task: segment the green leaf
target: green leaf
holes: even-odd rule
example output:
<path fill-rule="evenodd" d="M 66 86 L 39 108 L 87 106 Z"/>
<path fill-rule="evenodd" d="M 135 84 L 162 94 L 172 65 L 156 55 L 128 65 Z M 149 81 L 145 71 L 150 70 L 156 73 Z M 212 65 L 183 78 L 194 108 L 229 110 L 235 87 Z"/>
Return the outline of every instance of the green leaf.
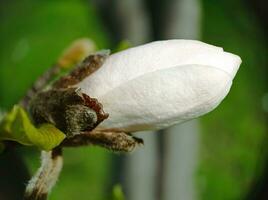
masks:
<path fill-rule="evenodd" d="M 34 134 L 31 135 L 31 140 L 35 145 L 44 150 L 50 150 L 57 146 L 62 142 L 65 137 L 65 134 L 55 127 L 54 125 L 50 124 L 42 124 L 38 129 L 40 135 Z"/>
<path fill-rule="evenodd" d="M 0 124 L 0 140 L 6 140 L 15 141 L 21 144 L 26 145 L 34 145 L 38 147 L 43 150 L 50 150 L 55 147 L 58 146 L 65 137 L 65 134 L 63 133 L 51 124 L 43 124 L 37 128 L 32 124 L 27 114 L 23 108 L 17 105 L 5 116 Z"/>
<path fill-rule="evenodd" d="M 121 185 L 118 184 L 114 186 L 113 189 L 113 198 L 111 199 L 116 200 L 125 200 L 125 199 L 122 189 Z"/>

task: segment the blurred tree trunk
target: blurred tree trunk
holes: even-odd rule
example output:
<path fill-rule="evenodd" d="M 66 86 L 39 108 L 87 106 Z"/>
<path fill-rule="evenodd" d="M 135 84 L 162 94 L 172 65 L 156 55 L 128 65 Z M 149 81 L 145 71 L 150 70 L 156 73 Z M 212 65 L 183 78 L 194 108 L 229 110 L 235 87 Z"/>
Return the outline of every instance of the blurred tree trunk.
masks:
<path fill-rule="evenodd" d="M 150 200 L 156 200 L 156 192 L 157 178 L 156 180 L 158 170 L 159 162 L 157 155 L 157 137 L 155 133 L 149 132 L 143 132 L 134 134 L 143 139 L 146 146 L 136 149 L 134 154 L 118 157 L 117 155 L 113 156 L 113 166 L 111 170 L 112 180 L 111 187 L 119 182 L 123 185 L 123 188 L 126 193 L 126 199 L 131 200 L 143 199 Z M 146 43 L 151 40 L 151 29 L 150 18 L 146 12 L 144 4 L 142 0 L 118 0 L 104 1 L 96 0 L 94 2 L 97 6 L 103 21 L 111 34 L 114 42 L 115 47 L 120 41 L 125 40 L 129 41 L 131 45 L 135 46 Z"/>
<path fill-rule="evenodd" d="M 197 195 L 196 180 L 196 174 L 198 167 L 200 139 L 199 140 L 200 134 L 199 120 L 193 120 L 182 124 L 174 126 L 165 130 L 164 131 L 164 161 L 163 194 L 162 200 L 194 200 L 199 199 Z M 201 6 L 199 0 L 171 0 L 166 9 L 166 14 L 164 20 L 165 22 L 162 27 L 162 32 L 164 39 L 200 39 L 201 13 Z"/>

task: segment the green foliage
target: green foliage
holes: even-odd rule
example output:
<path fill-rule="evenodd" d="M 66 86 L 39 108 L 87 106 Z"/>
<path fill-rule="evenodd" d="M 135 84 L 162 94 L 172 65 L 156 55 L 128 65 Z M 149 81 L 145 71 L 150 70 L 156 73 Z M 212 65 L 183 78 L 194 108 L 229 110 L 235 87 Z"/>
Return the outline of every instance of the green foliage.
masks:
<path fill-rule="evenodd" d="M 108 48 L 108 40 L 94 9 L 87 1 L 75 1 L 71 0 L 61 1 L 15 0 L 3 2 L 0 8 L 1 17 L 0 36 L 1 40 L 0 61 L 0 108 L 11 109 L 13 105 L 17 103 L 18 99 L 24 95 L 26 90 L 30 87 L 35 80 L 40 75 L 55 63 L 63 50 L 73 41 L 78 38 L 84 37 L 91 38 L 97 44 L 98 48 Z"/>
<path fill-rule="evenodd" d="M 205 200 L 210 200 L 241 199 L 247 193 L 260 169 L 262 162 L 261 157 L 265 156 L 261 148 L 265 145 L 267 125 L 266 124 L 265 114 L 258 102 L 261 102 L 262 96 L 267 90 L 266 76 L 264 63 L 267 63 L 267 58 L 262 52 L 268 51 L 263 43 L 264 39 L 258 24 L 243 5 L 243 2 L 239 0 L 228 0 L 224 1 L 208 0 L 203 0 L 203 41 L 223 47 L 227 51 L 232 52 L 241 56 L 243 62 L 234 80 L 229 94 L 219 107 L 208 115 L 202 118 L 202 134 L 201 167 L 198 175 L 199 179 L 201 198 Z M 252 52 L 261 52 L 257 54 Z"/>
<path fill-rule="evenodd" d="M 0 36 L 1 40 L 0 59 L 0 108 L 8 110 L 24 96 L 26 91 L 39 76 L 55 63 L 63 50 L 72 42 L 78 38 L 84 37 L 93 39 L 99 49 L 106 48 L 110 48 L 108 34 L 98 17 L 96 10 L 89 1 L 79 0 L 50 1 L 30 0 L 14 0 L 3 2 L 0 7 Z M 86 148 L 64 149 L 64 166 L 60 179 L 50 195 L 50 200 L 60 200 L 58 199 L 71 200 L 75 199 L 84 200 L 100 200 L 107 199 L 106 187 L 105 183 L 109 180 L 110 162 L 110 153 L 100 148 L 92 147 L 84 147 Z M 25 161 L 30 172 L 35 173 L 40 164 L 39 152 L 34 148 L 19 148 L 18 151 Z M 16 183 L 20 185 L 25 183 L 18 179 Z"/>
<path fill-rule="evenodd" d="M 16 105 L 13 108 L 2 120 L 0 124 L 0 141 L 3 140 L 3 141 L 8 140 L 15 141 L 21 144 L 26 145 L 34 145 L 38 147 L 43 150 L 50 150 L 59 145 L 65 137 L 65 134 L 52 125 L 50 124 L 44 124 L 37 128 L 32 124 L 27 114 L 22 107 Z"/>

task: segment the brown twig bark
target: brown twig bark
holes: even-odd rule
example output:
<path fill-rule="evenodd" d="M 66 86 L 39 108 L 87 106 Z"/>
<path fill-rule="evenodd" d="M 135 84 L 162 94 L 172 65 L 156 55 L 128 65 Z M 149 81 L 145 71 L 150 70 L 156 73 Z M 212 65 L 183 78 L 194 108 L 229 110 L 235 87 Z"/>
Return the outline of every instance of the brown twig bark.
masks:
<path fill-rule="evenodd" d="M 46 200 L 48 195 L 50 191 L 57 181 L 62 168 L 63 162 L 62 153 L 62 149 L 60 148 L 56 148 L 51 151 L 48 152 L 42 151 L 41 158 L 41 166 L 37 172 L 32 178 L 29 182 L 26 188 L 25 197 L 24 195 L 24 200 Z"/>

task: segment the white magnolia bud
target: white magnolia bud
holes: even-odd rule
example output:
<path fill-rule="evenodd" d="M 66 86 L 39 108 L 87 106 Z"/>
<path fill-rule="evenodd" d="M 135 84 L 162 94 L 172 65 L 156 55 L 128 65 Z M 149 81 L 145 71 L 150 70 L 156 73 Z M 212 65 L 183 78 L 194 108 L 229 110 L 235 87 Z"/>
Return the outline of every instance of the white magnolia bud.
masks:
<path fill-rule="evenodd" d="M 108 129 L 114 129 L 131 132 L 135 131 L 160 129 L 198 117 L 213 110 L 224 98 L 228 94 L 234 77 L 241 63 L 240 57 L 230 53 L 224 52 L 222 48 L 191 40 L 169 40 L 154 42 L 133 48 L 111 55 L 100 69 L 77 85 L 85 93 L 91 97 L 97 98 L 103 105 L 104 111 L 109 113 L 109 118 L 99 125 L 99 128 Z"/>

